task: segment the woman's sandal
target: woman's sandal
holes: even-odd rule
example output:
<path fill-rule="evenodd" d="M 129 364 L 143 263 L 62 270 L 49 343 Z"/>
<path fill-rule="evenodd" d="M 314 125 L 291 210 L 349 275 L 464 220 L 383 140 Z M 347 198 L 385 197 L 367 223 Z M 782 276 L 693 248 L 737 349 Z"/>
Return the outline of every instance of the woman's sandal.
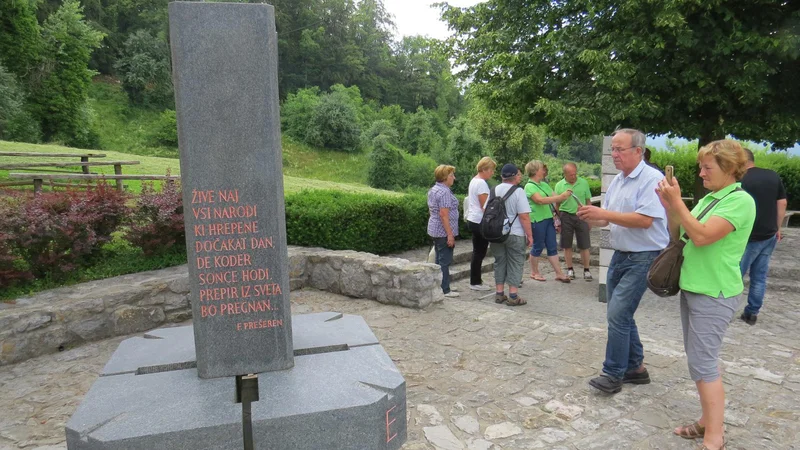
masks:
<path fill-rule="evenodd" d="M 696 449 L 697 450 L 715 450 L 710 448 L 704 444 L 700 443 Z M 716 450 L 726 450 L 726 444 L 728 444 L 724 441 L 723 440 L 723 445 Z"/>
<path fill-rule="evenodd" d="M 571 283 L 571 281 L 569 277 L 564 277 L 562 278 L 556 277 L 555 280 L 564 283 Z"/>
<path fill-rule="evenodd" d="M 536 281 L 545 282 L 546 280 L 546 278 L 539 274 L 531 274 L 530 278 Z"/>
<path fill-rule="evenodd" d="M 681 427 L 679 432 L 675 434 L 683 438 L 688 439 L 694 439 L 703 437 L 705 433 L 705 427 L 702 426 L 696 421 L 692 423 Z"/>
<path fill-rule="evenodd" d="M 506 304 L 510 306 L 519 306 L 526 305 L 527 301 L 518 296 L 516 298 L 508 297 L 507 301 L 506 299 Z"/>

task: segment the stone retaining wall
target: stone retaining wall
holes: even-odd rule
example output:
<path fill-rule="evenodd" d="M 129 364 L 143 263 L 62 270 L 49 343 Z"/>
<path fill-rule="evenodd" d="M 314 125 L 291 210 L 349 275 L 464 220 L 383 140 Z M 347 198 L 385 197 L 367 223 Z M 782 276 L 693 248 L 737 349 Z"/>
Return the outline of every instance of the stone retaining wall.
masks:
<path fill-rule="evenodd" d="M 149 330 L 169 323 L 182 322 L 192 317 L 189 296 L 188 270 L 186 265 L 155 271 L 138 273 L 51 290 L 17 300 L 15 304 L 0 304 L 0 365 L 14 363 L 40 355 L 58 351 L 91 341 Z M 290 290 L 309 287 L 358 298 L 374 299 L 382 303 L 421 309 L 443 299 L 440 288 L 441 272 L 437 265 L 411 262 L 403 259 L 381 257 L 367 253 L 309 248 L 289 247 L 290 277 Z"/>

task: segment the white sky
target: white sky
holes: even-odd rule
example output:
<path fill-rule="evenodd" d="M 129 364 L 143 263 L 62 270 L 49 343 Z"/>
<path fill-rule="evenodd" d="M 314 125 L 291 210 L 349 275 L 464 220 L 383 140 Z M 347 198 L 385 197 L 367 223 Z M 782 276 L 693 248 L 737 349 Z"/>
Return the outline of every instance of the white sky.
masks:
<path fill-rule="evenodd" d="M 435 3 L 441 2 L 441 0 L 384 0 L 384 4 L 389 13 L 393 14 L 396 27 L 396 38 L 400 40 L 403 36 L 418 35 L 425 35 L 429 37 L 443 40 L 450 36 L 446 24 L 439 19 L 439 9 L 430 7 Z M 449 0 L 448 3 L 452 6 L 464 7 L 473 5 L 480 2 L 480 0 Z"/>

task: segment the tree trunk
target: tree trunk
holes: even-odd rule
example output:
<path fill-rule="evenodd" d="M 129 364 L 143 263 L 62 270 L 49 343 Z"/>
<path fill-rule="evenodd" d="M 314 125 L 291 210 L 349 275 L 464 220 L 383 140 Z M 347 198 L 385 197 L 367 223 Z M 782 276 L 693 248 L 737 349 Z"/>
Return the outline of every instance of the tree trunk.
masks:
<path fill-rule="evenodd" d="M 697 165 L 695 171 L 694 200 L 695 204 L 706 195 L 708 191 L 704 188 L 702 179 L 699 174 L 699 165 Z M 698 150 L 709 143 L 716 140 L 722 139 L 725 137 L 716 137 L 714 132 L 703 132 L 699 139 L 698 146 Z"/>

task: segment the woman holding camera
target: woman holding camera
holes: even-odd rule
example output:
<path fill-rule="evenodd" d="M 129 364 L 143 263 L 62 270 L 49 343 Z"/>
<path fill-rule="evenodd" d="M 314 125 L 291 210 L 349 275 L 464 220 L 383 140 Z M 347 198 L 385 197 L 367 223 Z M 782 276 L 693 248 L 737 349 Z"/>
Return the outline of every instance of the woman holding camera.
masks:
<path fill-rule="evenodd" d="M 745 172 L 746 155 L 740 144 L 732 140 L 718 140 L 710 143 L 699 150 L 697 158 L 704 187 L 711 191 L 690 211 L 682 201 L 680 187 L 676 179 L 663 179 L 655 190 L 667 212 L 671 240 L 677 240 L 685 233 L 689 238 L 683 250 L 684 259 L 680 276 L 680 307 L 685 348 L 691 378 L 695 382 L 700 398 L 702 415 L 696 422 L 674 429 L 675 434 L 688 439 L 702 438 L 703 442 L 697 450 L 712 450 L 725 449 L 723 430 L 725 395 L 718 364 L 718 358 L 724 335 L 738 305 L 743 286 L 739 263 L 744 252 L 755 218 L 755 203 L 751 196 L 742 190 L 738 181 Z M 719 201 L 699 221 L 697 217 L 715 200 Z"/>

